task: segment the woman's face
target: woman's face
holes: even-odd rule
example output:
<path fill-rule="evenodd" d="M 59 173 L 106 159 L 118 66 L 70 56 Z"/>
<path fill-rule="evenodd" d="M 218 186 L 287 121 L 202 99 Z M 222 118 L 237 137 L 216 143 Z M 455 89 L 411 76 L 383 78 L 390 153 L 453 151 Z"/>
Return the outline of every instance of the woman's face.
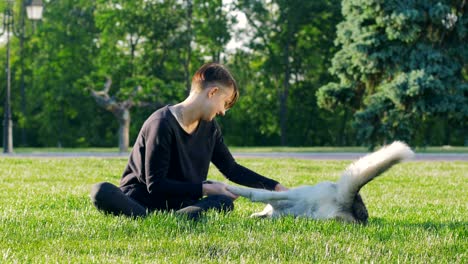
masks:
<path fill-rule="evenodd" d="M 234 89 L 230 88 L 224 88 L 212 87 L 208 93 L 209 106 L 207 110 L 207 116 L 206 120 L 211 121 L 218 115 L 224 116 L 226 111 L 228 110 L 227 108 L 232 100 L 234 95 Z"/>

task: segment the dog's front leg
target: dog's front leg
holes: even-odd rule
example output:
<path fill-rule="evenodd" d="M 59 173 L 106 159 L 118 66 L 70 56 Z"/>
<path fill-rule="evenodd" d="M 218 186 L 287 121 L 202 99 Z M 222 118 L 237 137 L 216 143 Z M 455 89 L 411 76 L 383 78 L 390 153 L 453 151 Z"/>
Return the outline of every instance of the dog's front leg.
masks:
<path fill-rule="evenodd" d="M 270 203 L 270 201 L 282 200 L 286 200 L 289 199 L 288 192 L 289 191 L 279 192 L 269 191 L 267 190 L 250 188 L 234 186 L 228 186 L 227 188 L 230 192 L 247 198 L 254 202 L 257 202 Z"/>

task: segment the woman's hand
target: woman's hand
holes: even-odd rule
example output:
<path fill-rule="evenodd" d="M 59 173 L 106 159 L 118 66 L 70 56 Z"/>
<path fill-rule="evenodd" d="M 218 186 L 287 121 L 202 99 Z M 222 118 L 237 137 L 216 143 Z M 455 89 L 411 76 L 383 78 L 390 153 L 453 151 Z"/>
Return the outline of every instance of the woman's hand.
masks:
<path fill-rule="evenodd" d="M 278 192 L 285 191 L 289 190 L 289 189 L 278 183 L 275 187 L 275 188 L 274 190 Z"/>
<path fill-rule="evenodd" d="M 203 194 L 204 196 L 217 195 L 224 195 L 234 200 L 238 198 L 239 196 L 234 194 L 227 190 L 227 185 L 221 182 L 205 182 L 207 183 L 203 183 Z"/>

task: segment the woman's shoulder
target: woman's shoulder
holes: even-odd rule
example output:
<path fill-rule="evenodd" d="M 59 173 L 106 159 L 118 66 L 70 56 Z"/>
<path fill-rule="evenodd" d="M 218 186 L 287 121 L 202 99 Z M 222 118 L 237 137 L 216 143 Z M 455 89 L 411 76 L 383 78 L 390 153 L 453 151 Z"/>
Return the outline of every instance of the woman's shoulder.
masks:
<path fill-rule="evenodd" d="M 146 121 L 153 120 L 161 119 L 165 119 L 167 118 L 169 113 L 170 113 L 169 109 L 169 105 L 167 105 L 160 108 L 155 111 L 148 117 Z"/>
<path fill-rule="evenodd" d="M 142 129 L 145 129 L 164 126 L 165 127 L 171 126 L 170 125 L 172 119 L 172 115 L 169 110 L 169 105 L 167 105 L 152 113 L 146 120 L 143 125 Z"/>

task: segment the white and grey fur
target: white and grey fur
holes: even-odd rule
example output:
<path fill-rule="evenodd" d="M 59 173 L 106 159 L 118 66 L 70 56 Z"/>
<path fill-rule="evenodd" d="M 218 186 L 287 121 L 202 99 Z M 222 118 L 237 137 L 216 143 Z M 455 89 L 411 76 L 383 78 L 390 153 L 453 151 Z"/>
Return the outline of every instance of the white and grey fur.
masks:
<path fill-rule="evenodd" d="M 289 215 L 312 218 L 320 220 L 331 219 L 342 220 L 348 222 L 366 223 L 368 218 L 367 210 L 359 193 L 361 188 L 376 177 L 380 175 L 394 165 L 406 159 L 411 158 L 414 154 L 412 150 L 403 142 L 396 141 L 391 144 L 382 148 L 377 151 L 367 155 L 353 163 L 343 172 L 341 177 L 336 183 L 332 182 L 321 182 L 313 186 L 302 186 L 290 189 L 287 191 L 279 192 L 235 186 L 227 186 L 228 190 L 235 194 L 245 197 L 254 202 L 259 202 L 268 204 L 263 211 L 252 215 L 259 217 L 279 217 L 285 215 Z"/>

